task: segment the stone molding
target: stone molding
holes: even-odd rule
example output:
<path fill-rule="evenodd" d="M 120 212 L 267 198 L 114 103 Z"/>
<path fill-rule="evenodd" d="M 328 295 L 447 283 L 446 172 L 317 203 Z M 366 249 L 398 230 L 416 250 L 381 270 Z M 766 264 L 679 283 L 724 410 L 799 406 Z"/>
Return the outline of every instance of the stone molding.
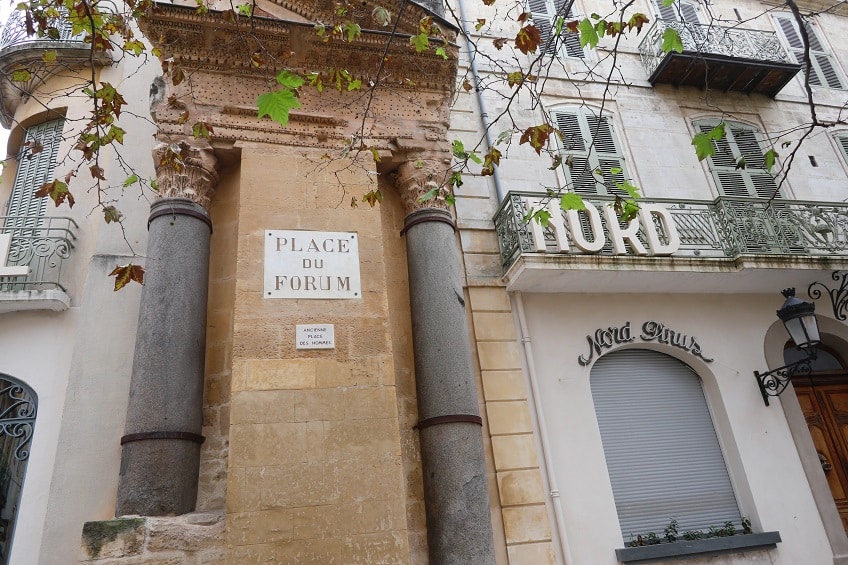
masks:
<path fill-rule="evenodd" d="M 207 209 L 219 177 L 217 172 L 218 162 L 213 149 L 208 142 L 195 140 L 182 140 L 174 142 L 161 142 L 154 147 L 153 156 L 157 179 L 159 198 L 187 198 Z"/>

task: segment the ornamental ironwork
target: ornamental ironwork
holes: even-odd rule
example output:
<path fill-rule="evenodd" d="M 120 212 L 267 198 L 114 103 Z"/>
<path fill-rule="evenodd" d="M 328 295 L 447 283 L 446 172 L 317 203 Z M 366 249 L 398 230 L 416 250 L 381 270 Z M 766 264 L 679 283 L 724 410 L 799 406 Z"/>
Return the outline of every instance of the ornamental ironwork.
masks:
<path fill-rule="evenodd" d="M 75 245 L 77 224 L 71 217 L 0 216 L 0 233 L 7 233 L 11 235 L 11 243 L 6 262 L 6 266 L 29 266 L 29 274 L 25 276 L 0 277 L 0 291 L 21 290 L 43 290 L 55 288 L 66 291 L 60 280 L 64 261 L 68 259 Z"/>
<path fill-rule="evenodd" d="M 838 283 L 838 287 L 829 288 L 825 283 L 817 281 L 812 283 L 808 288 L 808 295 L 814 300 L 818 300 L 823 296 L 822 289 L 825 292 L 830 300 L 834 316 L 837 320 L 844 321 L 848 318 L 848 272 L 844 271 L 834 271 L 831 275 L 831 279 L 836 283 Z"/>
<path fill-rule="evenodd" d="M 722 196 L 712 201 L 655 199 L 639 199 L 640 204 L 659 204 L 669 213 L 676 228 L 680 243 L 672 257 L 709 258 L 736 258 L 742 255 L 848 256 L 848 204 L 789 200 L 771 200 Z M 522 254 L 558 253 L 557 236 L 551 224 L 541 229 L 546 250 L 540 251 L 527 217 L 529 212 L 544 205 L 547 199 L 537 193 L 509 192 L 494 219 L 496 232 L 499 240 L 502 264 L 505 271 Z M 613 203 L 613 198 L 594 196 L 583 199 L 599 208 Z M 593 232 L 586 213 L 579 213 L 580 229 L 584 234 Z M 597 255 L 612 255 L 615 251 L 606 244 Z M 643 244 L 648 244 L 643 229 L 636 235 Z M 602 214 L 601 220 L 605 229 L 607 220 Z M 568 237 L 573 239 L 569 230 Z"/>
<path fill-rule="evenodd" d="M 19 44 L 37 41 L 83 41 L 83 34 L 73 35 L 71 22 L 64 18 L 48 19 L 48 24 L 56 30 L 54 36 L 40 36 L 28 33 L 26 24 L 25 13 L 19 10 L 13 10 L 6 22 L 0 34 L 0 49 Z"/>
<path fill-rule="evenodd" d="M 37 405 L 34 394 L 28 387 L 10 379 L 10 377 L 0 374 L 0 458 L 6 460 L 13 459 L 20 462 L 28 460 L 30 452 L 30 446 L 35 422 Z"/>
<path fill-rule="evenodd" d="M 642 62 L 650 77 L 668 54 L 662 50 L 664 32 L 668 29 L 674 29 L 678 32 L 685 52 L 699 53 L 705 55 L 778 63 L 792 63 L 774 32 L 734 27 L 730 28 L 711 24 L 696 24 L 665 20 L 657 20 L 640 43 L 639 50 Z"/>
<path fill-rule="evenodd" d="M 786 388 L 793 378 L 797 377 L 810 376 L 812 372 L 812 364 L 816 359 L 815 354 L 795 362 L 773 370 L 766 373 L 754 372 L 765 406 L 769 406 L 769 397 L 776 397 L 783 393 Z"/>

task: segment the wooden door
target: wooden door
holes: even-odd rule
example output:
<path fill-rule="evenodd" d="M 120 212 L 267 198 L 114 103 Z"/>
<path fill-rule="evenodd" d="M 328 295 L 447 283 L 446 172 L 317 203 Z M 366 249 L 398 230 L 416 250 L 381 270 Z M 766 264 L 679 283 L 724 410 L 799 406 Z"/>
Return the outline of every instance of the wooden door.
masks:
<path fill-rule="evenodd" d="M 805 416 L 808 427 L 844 526 L 848 533 L 848 374 L 817 375 L 792 381 L 796 394 Z"/>

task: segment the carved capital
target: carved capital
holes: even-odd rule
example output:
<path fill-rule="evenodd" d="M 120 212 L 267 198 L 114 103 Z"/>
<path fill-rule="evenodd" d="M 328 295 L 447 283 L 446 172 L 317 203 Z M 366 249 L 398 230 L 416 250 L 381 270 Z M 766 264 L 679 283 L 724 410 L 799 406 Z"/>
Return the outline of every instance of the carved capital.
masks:
<path fill-rule="evenodd" d="M 174 142 L 163 142 L 154 147 L 153 155 L 159 194 L 161 198 L 174 197 L 188 198 L 207 209 L 219 177 L 217 172 L 218 162 L 211 147 L 206 141 L 190 140 L 182 140 Z"/>
<path fill-rule="evenodd" d="M 430 208 L 449 209 L 442 192 L 437 198 L 420 201 L 422 197 L 437 188 L 446 188 L 448 178 L 450 174 L 450 157 L 435 154 L 418 156 L 412 154 L 402 163 L 398 167 L 394 174 L 395 184 L 404 206 L 407 215 L 421 209 Z"/>

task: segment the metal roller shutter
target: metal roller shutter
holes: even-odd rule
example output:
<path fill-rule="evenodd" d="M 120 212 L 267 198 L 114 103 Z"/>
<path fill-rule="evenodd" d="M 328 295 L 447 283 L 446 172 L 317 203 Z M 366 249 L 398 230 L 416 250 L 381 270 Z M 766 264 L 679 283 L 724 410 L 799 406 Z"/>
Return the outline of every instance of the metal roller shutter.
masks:
<path fill-rule="evenodd" d="M 699 378 L 687 365 L 672 357 L 649 350 L 627 350 L 609 354 L 599 359 L 591 371 L 591 388 L 621 528 L 625 541 L 654 531 L 660 537 L 672 518 L 678 520 L 680 534 L 689 530 L 708 530 L 711 526 L 720 527 L 729 520 L 740 528 L 741 517 Z"/>

